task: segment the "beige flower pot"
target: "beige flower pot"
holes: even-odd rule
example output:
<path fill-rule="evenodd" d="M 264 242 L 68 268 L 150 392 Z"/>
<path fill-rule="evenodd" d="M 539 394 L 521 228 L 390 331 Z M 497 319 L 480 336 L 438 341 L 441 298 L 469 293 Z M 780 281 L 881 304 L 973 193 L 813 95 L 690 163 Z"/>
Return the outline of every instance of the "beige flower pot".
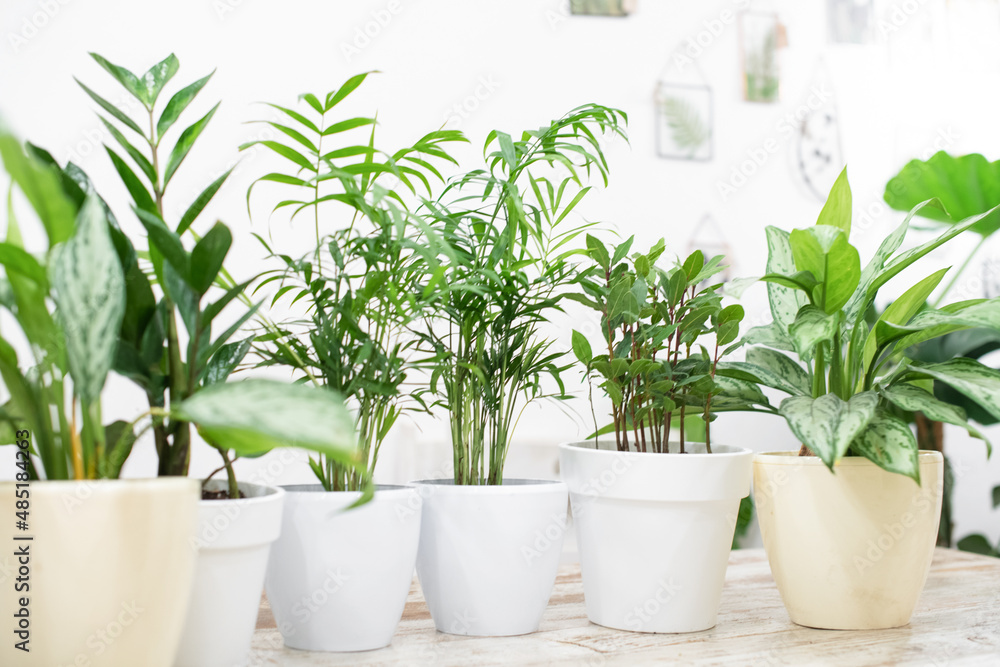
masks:
<path fill-rule="evenodd" d="M 15 530 L 15 482 L 0 482 L 0 514 L 4 523 L 0 560 L 0 615 L 4 620 L 4 641 L 0 643 L 0 665 L 51 667 L 58 665 L 89 665 L 93 667 L 168 667 L 174 662 L 192 584 L 196 551 L 193 547 L 200 493 L 198 481 L 182 477 L 141 480 L 43 481 L 29 483 L 28 531 Z M 23 639 L 11 633 L 22 610 L 20 597 L 28 598 L 27 653 L 14 648 Z M 18 547 L 29 551 L 23 562 L 13 554 Z M 31 536 L 33 540 L 11 540 L 12 532 L 21 537 Z M 26 585 L 29 589 L 15 592 L 15 585 Z"/>
<path fill-rule="evenodd" d="M 937 452 L 919 453 L 921 486 L 903 475 L 888 473 L 862 457 L 847 457 L 838 464 L 833 475 L 817 457 L 798 457 L 794 451 L 756 455 L 754 463 L 754 488 L 761 533 L 773 576 L 792 621 L 803 626 L 827 629 L 881 629 L 907 625 L 926 579 L 937 537 L 943 489 L 943 456 Z"/>

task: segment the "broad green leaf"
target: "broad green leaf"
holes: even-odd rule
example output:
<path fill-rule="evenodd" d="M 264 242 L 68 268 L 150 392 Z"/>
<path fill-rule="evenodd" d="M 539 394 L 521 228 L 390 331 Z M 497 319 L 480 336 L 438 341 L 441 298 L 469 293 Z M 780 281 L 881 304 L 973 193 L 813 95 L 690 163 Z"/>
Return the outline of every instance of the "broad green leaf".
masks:
<path fill-rule="evenodd" d="M 222 186 L 235 168 L 234 166 L 224 173 L 203 190 L 191 205 L 187 208 L 179 223 L 176 232 L 179 236 L 184 234 L 190 227 Z"/>
<path fill-rule="evenodd" d="M 957 358 L 943 363 L 926 365 L 912 365 L 908 368 L 917 373 L 928 376 L 951 387 L 970 398 L 981 406 L 995 418 L 1000 419 L 1000 371 L 992 369 L 975 360 L 964 358 Z"/>
<path fill-rule="evenodd" d="M 777 349 L 788 351 L 794 351 L 794 347 L 791 340 L 786 331 L 775 323 L 753 327 L 746 332 L 742 338 L 737 344 L 726 350 L 726 354 L 743 345 L 765 345 Z"/>
<path fill-rule="evenodd" d="M 818 225 L 804 230 L 793 230 L 789 236 L 797 271 L 809 271 L 819 283 L 813 290 L 813 301 L 827 314 L 834 314 L 846 305 L 857 287 L 861 276 L 860 258 L 856 249 L 849 244 L 846 234 L 838 228 Z"/>
<path fill-rule="evenodd" d="M 879 317 L 875 325 L 868 334 L 865 344 L 862 369 L 866 372 L 879 349 L 887 343 L 904 335 L 895 325 L 906 325 L 925 304 L 927 299 L 941 281 L 948 269 L 947 268 L 936 272 L 917 283 L 889 305 Z"/>
<path fill-rule="evenodd" d="M 89 194 L 79 213 L 76 232 L 71 239 L 53 249 L 50 271 L 58 315 L 65 334 L 67 353 L 75 391 L 86 405 L 98 400 L 114 358 L 115 348 L 125 308 L 125 291 L 124 278 L 117 254 L 111 241 L 104 211 L 95 194 Z"/>
<path fill-rule="evenodd" d="M 717 375 L 714 381 L 717 387 L 721 390 L 720 397 L 738 399 L 749 403 L 761 405 L 770 405 L 767 399 L 757 384 L 753 382 L 725 376 Z"/>
<path fill-rule="evenodd" d="M 211 287 L 223 266 L 223 262 L 232 244 L 232 236 L 228 228 L 223 223 L 216 223 L 202 239 L 197 242 L 190 255 L 190 284 L 199 295 L 204 295 Z"/>
<path fill-rule="evenodd" d="M 218 108 L 220 103 L 217 103 L 207 114 L 187 128 L 182 132 L 170 154 L 167 164 L 163 182 L 164 187 L 169 183 L 172 177 L 193 146 L 198 137 L 207 125 Z"/>
<path fill-rule="evenodd" d="M 851 446 L 852 453 L 860 454 L 888 472 L 903 474 L 920 484 L 919 455 L 918 444 L 908 424 L 887 412 L 880 409 L 861 431 Z"/>
<path fill-rule="evenodd" d="M 989 542 L 986 537 L 980 534 L 971 534 L 959 540 L 956 545 L 959 550 L 980 555 L 996 557 L 1000 556 L 1000 548 L 994 548 Z"/>
<path fill-rule="evenodd" d="M 609 254 L 603 242 L 587 233 L 586 238 L 586 243 L 589 255 L 597 264 L 607 271 L 611 267 Z"/>
<path fill-rule="evenodd" d="M 757 383 L 783 391 L 794 396 L 802 395 L 808 393 L 801 390 L 799 378 L 792 375 L 788 375 L 748 362 L 722 362 L 718 364 L 716 374 Z"/>
<path fill-rule="evenodd" d="M 173 267 L 182 278 L 189 281 L 190 271 L 190 263 L 188 254 L 185 250 L 179 237 L 155 214 L 140 210 L 136 210 L 137 216 L 149 235 L 149 241 Z"/>
<path fill-rule="evenodd" d="M 852 213 L 852 194 L 847 175 L 847 169 L 845 166 L 833 185 L 826 201 L 820 213 L 816 225 L 831 226 L 841 229 L 844 233 L 848 239 L 851 231 Z"/>
<path fill-rule="evenodd" d="M 119 175 L 133 199 L 134 203 L 141 210 L 155 215 L 157 208 L 154 199 L 146 187 L 135 173 L 123 159 L 109 147 L 105 146 L 106 151 Z"/>
<path fill-rule="evenodd" d="M 900 328 L 901 332 L 908 330 L 912 332 L 899 339 L 898 348 L 904 348 L 967 328 L 979 328 L 1000 331 L 1000 296 L 987 300 L 951 304 L 939 310 L 930 309 L 922 311 L 912 318 L 906 326 Z M 957 356 L 978 356 L 954 350 L 944 360 Z"/>
<path fill-rule="evenodd" d="M 940 400 L 928 391 L 911 384 L 896 384 L 881 390 L 882 395 L 890 402 L 902 409 L 911 412 L 922 412 L 929 420 L 951 424 L 967 429 L 970 435 L 986 442 L 988 454 L 992 453 L 992 445 L 986 437 L 971 425 L 964 410 L 959 407 Z"/>
<path fill-rule="evenodd" d="M 222 346 L 210 359 L 204 372 L 204 385 L 210 385 L 225 382 L 235 369 L 243 360 L 250 349 L 254 340 L 254 335 L 243 340 L 230 343 Z"/>
<path fill-rule="evenodd" d="M 809 396 L 795 396 L 784 399 L 778 411 L 786 420 L 795 435 L 832 470 L 834 466 L 846 453 L 851 443 L 873 419 L 878 401 L 878 394 L 868 391 L 854 395 L 846 402 L 834 394 L 827 394 L 815 399 Z"/>
<path fill-rule="evenodd" d="M 802 359 L 812 359 L 815 348 L 819 343 L 833 339 L 836 333 L 837 315 L 829 315 L 816 306 L 806 305 L 799 312 L 795 320 L 789 328 L 789 335 L 797 353 Z M 838 344 L 839 340 L 833 343 Z"/>
<path fill-rule="evenodd" d="M 574 354 L 580 363 L 589 366 L 593 358 L 592 348 L 586 337 L 580 332 L 573 330 L 572 335 L 572 347 Z"/>
<path fill-rule="evenodd" d="M 19 273 L 38 284 L 43 291 L 48 291 L 48 282 L 45 268 L 31 255 L 20 247 L 9 243 L 0 243 L 0 263 L 8 273 L 13 272 Z"/>
<path fill-rule="evenodd" d="M 153 106 L 166 83 L 175 75 L 179 68 L 179 62 L 175 55 L 171 53 L 165 59 L 153 66 L 141 77 L 140 82 L 145 90 L 145 99 L 149 106 Z"/>
<path fill-rule="evenodd" d="M 120 476 L 121 467 L 130 455 L 136 439 L 136 435 L 130 423 L 119 420 L 105 426 L 105 439 L 108 449 L 107 459 L 103 463 L 107 466 L 103 472 L 108 479 L 116 479 Z"/>
<path fill-rule="evenodd" d="M 620 261 L 626 257 L 634 241 L 634 235 L 628 238 L 627 240 L 615 247 L 614 253 L 610 263 L 611 267 L 617 265 Z M 588 240 L 588 248 L 591 244 Z"/>
<path fill-rule="evenodd" d="M 1000 204 L 1000 161 L 988 162 L 982 155 L 974 154 L 954 157 L 941 150 L 925 161 L 913 160 L 906 164 L 900 172 L 887 183 L 884 198 L 888 205 L 897 210 L 909 211 L 917 204 L 932 197 L 939 198 L 945 210 L 930 208 L 923 210 L 920 215 L 933 220 L 949 224 L 984 212 Z M 985 237 L 997 231 L 1000 226 L 1000 213 L 994 213 L 972 226 L 971 231 Z"/>
<path fill-rule="evenodd" d="M 806 295 L 794 289 L 769 282 L 767 286 L 770 308 L 774 322 L 783 333 L 787 333 L 789 326 L 793 323 L 798 312 L 809 301 Z M 795 263 L 790 242 L 790 237 L 788 232 L 772 226 L 767 226 L 766 231 L 768 250 L 767 273 L 789 275 L 795 273 Z"/>
<path fill-rule="evenodd" d="M 239 455 L 258 455 L 279 447 L 291 446 L 318 452 L 337 462 L 353 466 L 360 462 L 354 429 L 354 420 L 339 394 L 333 390 L 264 380 L 248 380 L 215 384 L 202 389 L 172 409 L 174 418 L 196 424 L 200 433 L 213 445 L 234 451 Z"/>
<path fill-rule="evenodd" d="M 695 250 L 683 263 L 682 267 L 690 283 L 701 271 L 705 264 L 704 255 L 701 250 Z"/>
<path fill-rule="evenodd" d="M 634 293 L 632 291 L 627 279 L 621 278 L 611 286 L 609 293 L 607 302 L 608 306 L 608 314 L 611 319 L 622 317 L 628 322 L 635 322 L 639 317 L 639 304 Z"/>
<path fill-rule="evenodd" d="M 210 74 L 180 90 L 171 97 L 157 122 L 157 139 L 161 138 L 171 127 L 190 103 L 211 78 L 215 74 L 215 69 Z"/>
<path fill-rule="evenodd" d="M 783 379 L 790 385 L 797 389 L 797 393 L 805 395 L 811 393 L 811 383 L 807 373 L 800 364 L 780 352 L 762 347 L 751 347 L 746 352 L 746 362 L 767 370 Z"/>
<path fill-rule="evenodd" d="M 791 275 L 773 274 L 767 274 L 758 279 L 759 281 L 772 283 L 793 289 L 800 290 L 810 297 L 818 283 L 816 279 L 810 271 L 801 271 Z"/>
<path fill-rule="evenodd" d="M 109 131 L 113 137 L 129 155 L 140 168 L 151 184 L 156 184 L 156 173 L 151 163 L 139 149 L 132 145 L 122 133 L 112 124 L 102 117 L 99 117 L 101 121 Z"/>
<path fill-rule="evenodd" d="M 336 92 L 327 95 L 323 109 L 324 112 L 329 111 L 363 83 L 367 76 L 374 72 L 365 72 L 349 78 Z"/>
<path fill-rule="evenodd" d="M 66 240 L 73 234 L 77 208 L 66 195 L 62 185 L 60 173 L 54 168 L 28 156 L 16 138 L 0 124 L 0 156 L 8 173 L 24 194 L 37 214 L 45 229 L 50 247 Z"/>

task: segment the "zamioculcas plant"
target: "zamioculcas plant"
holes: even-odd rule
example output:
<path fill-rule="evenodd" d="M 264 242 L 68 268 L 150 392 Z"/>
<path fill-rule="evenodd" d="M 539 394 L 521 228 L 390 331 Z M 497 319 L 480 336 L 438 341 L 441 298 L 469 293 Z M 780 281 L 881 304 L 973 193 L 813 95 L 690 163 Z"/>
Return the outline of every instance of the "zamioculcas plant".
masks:
<path fill-rule="evenodd" d="M 801 455 L 817 455 L 831 468 L 846 455 L 866 457 L 884 469 L 919 480 L 918 444 L 911 430 L 898 414 L 920 410 L 931 419 L 961 426 L 975 437 L 986 439 L 969 422 L 963 409 L 937 399 L 930 390 L 932 381 L 944 383 L 976 402 L 989 413 L 1000 418 L 1000 373 L 969 358 L 957 358 L 937 363 L 924 363 L 907 358 L 906 351 L 912 346 L 955 331 L 971 328 L 1000 329 L 1000 299 L 972 299 L 930 309 L 925 303 L 949 269 L 939 269 L 901 293 L 870 326 L 864 318 L 882 287 L 908 267 L 998 210 L 994 208 L 951 226 L 937 238 L 898 253 L 913 216 L 932 206 L 944 210 L 939 201 L 929 200 L 915 205 L 901 225 L 881 243 L 873 258 L 862 268 L 858 251 L 848 242 L 851 229 L 851 192 L 845 169 L 834 185 L 814 227 L 787 232 L 774 227 L 767 227 L 769 257 L 765 276 L 774 323 L 749 330 L 739 344 L 758 345 L 747 349 L 745 362 L 722 362 L 717 369 L 720 374 L 769 386 L 791 395 L 780 403 L 779 411 L 802 444 Z"/>
<path fill-rule="evenodd" d="M 685 452 L 685 418 L 692 414 L 700 416 L 704 424 L 704 443 L 711 453 L 711 422 L 715 411 L 760 409 L 763 395 L 755 385 L 744 380 L 716 375 L 722 351 L 737 339 L 744 312 L 740 305 L 722 306 L 721 284 L 708 284 L 711 278 L 723 270 L 721 255 L 707 261 L 698 249 L 681 264 L 666 271 L 655 265 L 665 247 L 662 239 L 647 252 L 629 254 L 633 238 L 610 249 L 593 236 L 587 235 L 587 254 L 595 264 L 581 284 L 586 294 L 575 298 L 599 313 L 603 339 L 600 353 L 595 355 L 587 338 L 574 329 L 571 342 L 577 359 L 587 368 L 589 378 L 596 378 L 612 402 L 612 425 L 598 428 L 595 415 L 595 437 L 613 430 L 618 451 L 669 453 L 671 424 L 677 417 L 680 454 Z"/>
<path fill-rule="evenodd" d="M 198 424 L 201 436 L 219 451 L 228 475 L 230 496 L 238 494 L 232 463 L 235 455 L 257 455 L 281 443 L 319 450 L 351 467 L 358 464 L 349 418 L 338 397 L 261 381 L 224 383 L 252 347 L 253 335 L 238 341 L 231 340 L 256 312 L 259 304 L 250 306 L 243 292 L 248 282 L 237 284 L 223 267 L 233 241 L 229 229 L 219 221 L 202 235 L 195 232 L 193 225 L 231 172 L 220 175 L 190 204 L 175 225 L 165 222 L 164 203 L 168 185 L 219 105 L 179 133 L 167 156 L 165 141 L 176 121 L 208 81 L 211 74 L 177 91 L 158 113 L 158 97 L 180 67 L 172 54 L 139 77 L 95 54 L 91 54 L 141 106 L 144 118 L 136 121 L 86 86 L 79 84 L 115 122 L 101 116 L 111 135 L 130 158 L 131 164 L 110 147 L 106 150 L 132 199 L 133 210 L 148 234 L 148 248 L 140 253 L 118 228 L 109 209 L 113 239 L 125 278 L 125 313 L 118 336 L 113 369 L 136 383 L 146 392 L 161 475 L 186 475 L 190 461 L 191 421 Z M 67 190 L 92 188 L 88 180 L 71 164 L 64 171 Z M 233 303 L 244 306 L 221 331 L 212 331 L 218 317 Z M 137 148 L 125 133 L 138 134 L 142 148 Z M 195 240 L 191 249 L 185 248 L 184 237 Z M 179 328 L 186 331 L 186 344 Z"/>
<path fill-rule="evenodd" d="M 453 180 L 438 199 L 426 201 L 420 212 L 427 221 L 423 236 L 431 247 L 442 248 L 440 265 L 431 264 L 423 290 L 434 298 L 434 309 L 416 330 L 427 353 L 432 356 L 430 390 L 449 411 L 456 485 L 502 484 L 504 464 L 517 419 L 526 405 L 544 397 L 567 398 L 560 379 L 562 355 L 541 329 L 550 315 L 560 310 L 562 301 L 582 276 L 575 264 L 573 243 L 590 224 L 571 226 L 567 219 L 590 189 L 580 178 L 595 169 L 606 183 L 607 165 L 599 137 L 605 134 L 624 136 L 625 113 L 599 105 L 585 105 L 537 130 L 523 132 L 518 140 L 499 130 L 489 133 L 484 149 L 488 168 L 471 171 Z"/>
<path fill-rule="evenodd" d="M 411 146 L 389 153 L 376 149 L 374 117 L 337 118 L 336 106 L 362 84 L 368 74 L 359 74 L 325 95 L 304 94 L 297 109 L 269 105 L 283 115 L 281 121 L 263 121 L 286 138 L 284 142 L 269 140 L 249 143 L 243 149 L 259 144 L 287 160 L 288 170 L 263 175 L 251 187 L 267 182 L 282 184 L 294 195 L 277 203 L 272 212 L 290 209 L 290 223 L 306 217 L 315 227 L 315 248 L 305 256 L 294 258 L 260 238 L 272 257 L 284 265 L 264 273 L 254 292 L 271 283 L 279 286 L 270 304 L 302 302 L 306 314 L 267 328 L 257 350 L 265 365 L 295 369 L 300 378 L 339 392 L 354 410 L 363 466 L 351 468 L 325 456 L 309 462 L 326 491 L 358 491 L 371 482 L 381 444 L 404 409 L 426 410 L 418 391 L 405 390 L 404 383 L 417 362 L 407 328 L 430 304 L 422 285 L 426 274 L 425 252 L 410 241 L 412 221 L 405 202 L 421 188 L 430 196 L 432 180 L 444 181 L 434 162 L 455 162 L 446 151 L 448 142 L 465 141 L 460 132 L 442 131 L 428 133 Z M 367 132 L 367 140 L 354 143 L 358 131 Z"/>

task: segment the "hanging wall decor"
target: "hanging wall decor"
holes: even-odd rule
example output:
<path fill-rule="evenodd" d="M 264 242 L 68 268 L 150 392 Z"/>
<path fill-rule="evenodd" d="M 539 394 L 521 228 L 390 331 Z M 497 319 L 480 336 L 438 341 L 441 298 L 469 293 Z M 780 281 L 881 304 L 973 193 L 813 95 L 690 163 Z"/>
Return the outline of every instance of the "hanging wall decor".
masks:
<path fill-rule="evenodd" d="M 713 151 L 712 129 L 713 123 L 712 90 L 706 85 L 673 84 L 662 81 L 657 84 L 654 99 L 655 108 L 657 153 L 660 157 L 669 159 L 706 161 L 712 159 Z"/>
<path fill-rule="evenodd" d="M 845 164 L 841 144 L 839 120 L 833 83 L 825 66 L 821 61 L 808 89 L 811 97 L 800 108 L 808 110 L 801 116 L 789 143 L 791 168 L 796 181 L 804 191 L 824 202 L 829 191 Z M 823 91 L 822 96 L 815 91 Z"/>
<path fill-rule="evenodd" d="M 570 12 L 574 15 L 607 16 L 626 16 L 634 11 L 635 4 L 635 0 L 570 0 Z"/>
<path fill-rule="evenodd" d="M 874 9 L 873 0 L 827 0 L 827 14 L 829 37 L 831 42 L 838 43 L 846 43 L 863 44 L 871 41 L 874 15 Z"/>
<path fill-rule="evenodd" d="M 780 74 L 777 50 L 787 45 L 786 32 L 776 13 L 746 11 L 740 13 L 740 51 L 744 100 L 751 102 L 773 103 L 778 101 L 780 89 Z"/>
<path fill-rule="evenodd" d="M 722 273 L 712 278 L 712 280 L 730 281 L 735 270 L 736 258 L 732 247 L 726 238 L 721 226 L 710 213 L 706 213 L 696 225 L 689 240 L 686 254 L 689 255 L 696 250 L 701 250 L 706 260 L 712 257 L 721 255 L 725 258 L 723 263 L 725 267 Z"/>

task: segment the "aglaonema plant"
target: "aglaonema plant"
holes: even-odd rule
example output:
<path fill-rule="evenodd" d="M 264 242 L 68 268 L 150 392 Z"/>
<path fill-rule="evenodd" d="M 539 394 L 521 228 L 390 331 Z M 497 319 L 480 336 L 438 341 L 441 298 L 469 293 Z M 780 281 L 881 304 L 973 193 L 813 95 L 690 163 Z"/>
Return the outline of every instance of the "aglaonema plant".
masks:
<path fill-rule="evenodd" d="M 930 364 L 907 358 L 906 351 L 915 345 L 955 331 L 971 328 L 1000 329 L 1000 299 L 972 299 L 930 309 L 925 303 L 949 269 L 939 269 L 902 292 L 871 325 L 864 317 L 884 285 L 918 261 L 994 212 L 995 208 L 955 224 L 934 239 L 899 253 L 913 217 L 927 207 L 943 208 L 937 200 L 922 201 L 912 209 L 900 226 L 884 239 L 872 259 L 862 268 L 858 251 L 850 244 L 852 196 L 845 169 L 833 186 L 815 226 L 790 232 L 773 227 L 766 228 L 769 253 L 766 276 L 773 323 L 749 330 L 740 344 L 757 345 L 746 350 L 746 361 L 721 363 L 717 372 L 777 389 L 791 395 L 780 403 L 779 411 L 802 444 L 800 455 L 816 454 L 832 469 L 843 456 L 864 456 L 887 471 L 903 474 L 919 481 L 918 442 L 900 413 L 919 411 L 934 420 L 961 426 L 975 437 L 985 439 L 969 422 L 963 409 L 940 400 L 930 391 L 933 380 L 949 385 L 995 416 L 1000 416 L 1000 373 L 972 359 L 958 358 Z"/>
<path fill-rule="evenodd" d="M 662 239 L 647 252 L 629 254 L 633 238 L 610 248 L 593 236 L 587 235 L 587 253 L 594 265 L 580 284 L 584 293 L 574 297 L 599 314 L 602 337 L 600 353 L 595 355 L 586 336 L 574 329 L 572 336 L 573 353 L 586 368 L 589 381 L 595 380 L 612 401 L 612 424 L 600 428 L 595 420 L 595 437 L 613 430 L 618 451 L 670 453 L 671 423 L 678 422 L 678 453 L 686 452 L 685 428 L 688 416 L 695 414 L 703 420 L 705 450 L 711 454 L 711 424 L 715 412 L 735 409 L 772 411 L 757 386 L 745 380 L 716 375 L 723 350 L 737 339 L 744 312 L 740 305 L 722 306 L 721 284 L 710 284 L 711 278 L 723 270 L 721 255 L 705 261 L 702 251 L 695 251 L 680 264 L 666 271 L 655 264 L 666 248 Z"/>
<path fill-rule="evenodd" d="M 424 241 L 437 252 L 438 263 L 430 263 L 423 289 L 435 305 L 415 332 L 421 339 L 420 349 L 430 357 L 430 392 L 448 412 L 456 485 L 502 484 L 506 458 L 519 415 L 529 403 L 545 398 L 568 398 L 559 374 L 568 367 L 543 328 L 583 275 L 574 261 L 574 242 L 592 223 L 572 224 L 567 219 L 590 189 L 581 178 L 595 170 L 606 183 L 607 165 L 601 144 L 603 136 L 624 136 L 625 113 L 598 105 L 585 105 L 534 131 L 524 131 L 518 139 L 499 131 L 490 132 L 483 148 L 488 168 L 469 171 L 453 179 L 438 198 L 426 200 L 419 210 Z"/>
<path fill-rule="evenodd" d="M 291 368 L 298 378 L 340 392 L 354 411 L 362 464 L 354 468 L 323 456 L 309 463 L 326 491 L 363 491 L 372 481 L 381 445 L 402 413 L 427 410 L 418 390 L 404 385 L 419 363 L 408 328 L 430 304 L 422 285 L 426 273 L 425 250 L 411 242 L 411 219 L 406 203 L 422 187 L 431 195 L 431 181 L 444 181 L 434 162 L 455 162 L 445 149 L 448 142 L 465 141 L 460 132 L 440 131 L 427 134 L 412 145 L 389 153 L 375 148 L 375 117 L 338 118 L 336 106 L 362 84 L 368 74 L 359 74 L 325 95 L 303 94 L 297 108 L 269 105 L 282 115 L 281 121 L 264 121 L 285 140 L 248 143 L 244 148 L 259 144 L 284 159 L 287 170 L 271 172 L 257 179 L 251 188 L 266 182 L 281 184 L 292 196 L 277 203 L 271 212 L 290 209 L 290 223 L 301 217 L 310 219 L 315 229 L 315 247 L 306 256 L 292 258 L 272 241 L 259 240 L 282 267 L 264 272 L 254 292 L 268 285 L 278 286 L 271 302 L 304 305 L 304 313 L 267 328 L 256 350 L 263 366 Z M 352 142 L 358 132 L 368 132 L 365 141 Z"/>
<path fill-rule="evenodd" d="M 140 104 L 142 119 L 134 119 L 81 83 L 81 87 L 111 118 L 100 118 L 129 160 L 107 145 L 108 155 L 132 198 L 132 209 L 147 233 L 147 248 L 140 254 L 125 235 L 114 231 L 114 242 L 126 280 L 125 316 L 119 330 L 113 369 L 138 384 L 146 393 L 161 475 L 186 475 L 191 453 L 191 423 L 196 423 L 203 438 L 220 452 L 227 473 L 229 497 L 239 497 L 232 463 L 236 455 L 258 455 L 277 445 L 288 444 L 322 451 L 349 466 L 358 465 L 351 427 L 338 397 L 256 381 L 225 383 L 232 372 L 239 366 L 252 345 L 253 336 L 232 340 L 258 309 L 243 293 L 250 281 L 236 283 L 223 266 L 233 241 L 229 229 L 219 221 L 202 234 L 195 233 L 194 224 L 232 171 L 225 172 L 206 187 L 173 225 L 166 222 L 164 203 L 172 180 L 212 117 L 219 104 L 178 134 L 168 154 L 165 142 L 176 122 L 211 78 L 211 74 L 178 90 L 160 110 L 157 100 L 180 66 L 172 54 L 140 76 L 93 53 L 94 59 Z M 65 171 L 81 189 L 92 187 L 81 172 L 70 164 Z M 241 308 L 221 330 L 212 331 L 219 318 L 232 304 Z M 184 238 L 193 238 L 192 248 L 185 247 Z M 127 136 L 138 135 L 138 148 Z M 324 422 L 331 432 L 316 427 Z"/>
<path fill-rule="evenodd" d="M 35 210 L 50 249 L 41 257 L 28 253 L 23 246 L 11 196 L 8 205 L 6 240 L 0 244 L 0 260 L 6 275 L 0 282 L 0 305 L 11 314 L 29 348 L 30 360 L 22 363 L 7 336 L 0 338 L 0 373 L 11 396 L 0 412 L 0 444 L 26 440 L 31 443 L 30 456 L 23 462 L 31 479 L 117 479 L 138 435 L 134 429 L 150 417 L 196 424 L 206 439 L 245 454 L 260 454 L 276 446 L 298 445 L 355 461 L 349 415 L 337 397 L 261 380 L 216 384 L 167 407 L 155 407 L 131 423 L 120 421 L 104 426 L 101 421 L 101 394 L 120 345 L 117 333 L 135 313 L 129 311 L 130 292 L 137 286 L 128 283 L 124 257 L 134 250 L 100 197 L 72 164 L 61 170 L 48 152 L 30 145 L 25 153 L 14 136 L 0 131 L 0 152 L 9 175 Z"/>

